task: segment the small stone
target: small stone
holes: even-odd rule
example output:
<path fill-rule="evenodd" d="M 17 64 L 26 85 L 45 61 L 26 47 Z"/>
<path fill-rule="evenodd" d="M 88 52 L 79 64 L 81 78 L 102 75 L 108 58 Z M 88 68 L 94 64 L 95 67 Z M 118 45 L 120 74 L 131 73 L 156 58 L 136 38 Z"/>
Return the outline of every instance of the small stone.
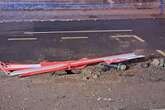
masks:
<path fill-rule="evenodd" d="M 94 79 L 98 79 L 96 78 L 100 77 L 96 74 L 94 74 L 93 77 Z"/>
<path fill-rule="evenodd" d="M 107 101 L 112 101 L 112 99 L 110 98 L 105 98 L 102 100 Z"/>
<path fill-rule="evenodd" d="M 11 98 L 10 94 L 8 97 L 9 98 Z"/>
<path fill-rule="evenodd" d="M 148 63 L 142 63 L 140 66 L 143 68 L 147 68 L 151 65 Z"/>
<path fill-rule="evenodd" d="M 91 78 L 89 77 L 83 77 L 83 80 L 89 80 Z"/>
<path fill-rule="evenodd" d="M 96 99 L 98 100 L 96 101 L 99 101 L 103 98 L 100 97 Z"/>
<path fill-rule="evenodd" d="M 155 66 L 159 66 L 160 62 L 159 59 L 153 59 L 153 60 L 151 64 Z"/>
<path fill-rule="evenodd" d="M 160 62 L 159 66 L 162 67 L 163 67 L 165 63 L 165 59 L 164 58 L 160 58 Z"/>

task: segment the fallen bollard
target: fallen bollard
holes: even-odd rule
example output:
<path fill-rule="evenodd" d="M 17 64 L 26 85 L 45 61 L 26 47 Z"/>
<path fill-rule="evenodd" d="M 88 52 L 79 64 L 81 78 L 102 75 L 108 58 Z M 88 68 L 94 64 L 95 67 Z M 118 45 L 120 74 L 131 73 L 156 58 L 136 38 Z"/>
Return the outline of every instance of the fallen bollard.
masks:
<path fill-rule="evenodd" d="M 127 61 L 134 59 L 143 58 L 146 56 L 144 55 L 137 55 L 136 53 L 132 52 L 133 53 L 128 53 L 116 55 L 104 57 L 89 59 L 85 58 L 78 60 L 73 61 L 55 62 L 42 62 L 38 64 L 9 64 L 1 63 L 0 67 L 0 71 L 5 73 L 6 75 L 11 76 L 17 76 L 24 77 L 41 74 L 44 73 L 48 73 L 60 71 L 70 71 L 74 69 L 82 69 L 86 67 L 87 66 L 104 62 L 105 63 L 110 66 L 114 68 L 117 68 L 118 70 L 122 70 L 126 69 L 126 66 L 124 65 L 117 65 L 119 66 L 114 65 L 110 65 L 110 64 L 115 63 L 119 63 Z"/>

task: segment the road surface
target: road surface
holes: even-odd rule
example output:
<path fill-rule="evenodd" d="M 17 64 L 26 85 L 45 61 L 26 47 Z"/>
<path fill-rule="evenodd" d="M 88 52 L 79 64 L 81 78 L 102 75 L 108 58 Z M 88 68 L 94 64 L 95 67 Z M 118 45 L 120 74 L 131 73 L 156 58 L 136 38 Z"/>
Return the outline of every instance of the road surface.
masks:
<path fill-rule="evenodd" d="M 37 76 L 25 78 L 10 77 L 0 77 L 0 110 L 66 110 L 66 108 L 69 110 L 165 110 L 165 98 L 164 94 L 165 90 L 165 69 L 151 66 L 148 68 L 141 68 L 138 63 L 124 72 L 115 71 L 113 72 L 110 71 L 105 74 L 103 74 L 97 79 L 82 80 L 82 75 L 77 74 L 64 76 L 54 76 L 50 74 L 45 74 Z M 9 23 L 0 24 L 0 60 L 4 61 L 27 62 L 37 62 L 43 60 L 55 60 L 74 59 L 82 57 L 87 57 L 108 55 L 114 52 L 119 52 L 145 48 L 146 49 L 151 49 L 155 52 L 163 56 L 165 51 L 165 19 L 128 19 L 126 20 L 89 21 L 56 22 L 31 22 Z"/>
<path fill-rule="evenodd" d="M 5 61 L 28 62 L 32 62 L 32 61 L 36 62 L 44 60 L 60 60 L 75 59 L 85 57 L 92 57 L 108 55 L 112 53 L 120 52 L 124 52 L 137 49 L 151 49 L 157 52 L 164 56 L 165 48 L 165 18 L 147 18 L 145 19 L 140 19 L 102 20 L 94 21 L 90 20 L 82 21 L 58 21 L 50 22 L 52 21 L 38 22 L 19 22 L 1 23 L 0 26 L 1 27 L 0 34 L 0 56 L 1 54 L 0 60 Z"/>

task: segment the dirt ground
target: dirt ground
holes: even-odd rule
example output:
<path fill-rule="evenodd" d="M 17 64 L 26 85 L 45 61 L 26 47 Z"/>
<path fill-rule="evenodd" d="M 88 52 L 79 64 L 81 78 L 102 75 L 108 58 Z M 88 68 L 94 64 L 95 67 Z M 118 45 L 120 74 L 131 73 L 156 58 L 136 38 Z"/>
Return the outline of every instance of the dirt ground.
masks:
<path fill-rule="evenodd" d="M 80 74 L 67 75 L 67 76 L 63 75 L 59 76 L 55 75 L 47 74 L 26 78 L 8 77 L 3 77 L 5 76 L 0 77 L 0 110 L 67 110 L 127 110 L 148 110 L 161 109 L 165 108 L 165 68 L 151 66 L 148 68 L 142 68 L 137 64 L 132 66 L 127 70 L 123 72 L 119 72 L 115 71 L 111 72 L 107 72 L 101 75 L 99 78 L 95 79 L 83 80 L 82 75 Z"/>

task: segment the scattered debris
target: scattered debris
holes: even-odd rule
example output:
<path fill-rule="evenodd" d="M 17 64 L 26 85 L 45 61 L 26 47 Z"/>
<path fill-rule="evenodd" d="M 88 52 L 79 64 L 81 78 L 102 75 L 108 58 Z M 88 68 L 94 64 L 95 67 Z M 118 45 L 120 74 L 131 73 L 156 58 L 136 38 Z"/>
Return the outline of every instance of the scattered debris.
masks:
<path fill-rule="evenodd" d="M 154 60 L 150 63 L 154 66 L 165 67 L 165 59 L 163 58 L 157 58 L 153 59 Z"/>
<path fill-rule="evenodd" d="M 111 70 L 109 69 L 115 68 L 115 69 L 123 71 L 127 69 L 127 66 L 124 64 L 118 63 L 120 64 L 111 64 L 107 65 L 109 64 L 104 64 L 104 71 Z"/>
<path fill-rule="evenodd" d="M 127 53 L 125 54 L 116 55 L 104 57 L 91 59 L 84 58 L 76 61 L 53 62 L 42 62 L 39 64 L 8 64 L 1 62 L 0 63 L 0 75 L 14 76 L 25 77 L 39 74 L 44 73 L 52 73 L 52 75 L 65 75 L 76 74 L 80 74 L 82 75 L 84 80 L 100 78 L 100 75 L 110 73 L 110 74 L 114 73 L 114 70 L 120 74 L 118 75 L 125 76 L 134 76 L 134 72 L 130 71 L 123 72 L 133 66 L 132 61 L 134 60 L 137 61 L 138 59 L 140 60 L 148 57 L 145 57 L 145 55 L 133 53 Z M 143 69 L 147 71 L 151 71 L 153 70 L 149 68 L 155 68 L 160 69 L 165 67 L 165 59 L 163 58 L 152 58 L 145 60 L 134 64 L 137 66 L 134 66 L 136 68 L 138 67 Z M 163 78 L 156 77 L 156 79 L 150 78 L 153 80 L 160 80 Z M 152 78 L 153 74 L 152 75 L 150 73 L 150 75 Z M 131 62 L 126 62 L 129 61 Z M 155 78 L 155 73 L 154 76 Z"/>
<path fill-rule="evenodd" d="M 89 66 L 83 69 L 81 73 L 83 77 L 84 80 L 95 79 L 99 78 L 102 72 L 101 68 L 103 67 L 99 64 L 94 66 Z"/>
<path fill-rule="evenodd" d="M 150 65 L 150 63 L 146 62 L 139 65 L 143 68 L 148 68 Z"/>
<path fill-rule="evenodd" d="M 116 68 L 118 70 L 124 70 L 128 67 L 125 65 L 120 63 L 123 62 L 135 59 L 143 58 L 146 56 L 142 54 L 141 55 L 139 54 L 137 55 L 136 53 L 132 52 L 133 53 L 128 53 L 116 55 L 104 57 L 90 59 L 84 58 L 79 60 L 73 61 L 55 62 L 42 62 L 39 64 L 8 64 L 1 62 L 0 65 L 0 71 L 4 73 L 9 76 L 15 76 L 24 77 L 41 74 L 44 73 L 49 73 L 61 71 L 66 71 L 67 73 L 72 71 L 73 70 L 78 70 L 86 68 L 84 67 L 95 65 L 99 63 L 105 63 L 104 66 L 105 70 L 108 69 L 112 68 Z M 94 69 L 91 71 L 86 70 L 88 71 L 83 72 L 83 74 L 88 74 L 94 78 L 95 78 L 99 77 L 100 73 L 98 70 Z M 90 77 L 86 77 L 87 79 Z"/>
<path fill-rule="evenodd" d="M 98 96 L 97 101 L 102 101 L 100 100 L 105 101 L 112 101 L 112 98 L 107 98 L 99 97 Z"/>

